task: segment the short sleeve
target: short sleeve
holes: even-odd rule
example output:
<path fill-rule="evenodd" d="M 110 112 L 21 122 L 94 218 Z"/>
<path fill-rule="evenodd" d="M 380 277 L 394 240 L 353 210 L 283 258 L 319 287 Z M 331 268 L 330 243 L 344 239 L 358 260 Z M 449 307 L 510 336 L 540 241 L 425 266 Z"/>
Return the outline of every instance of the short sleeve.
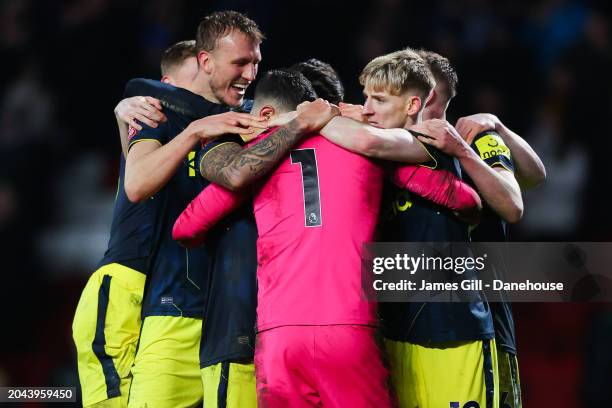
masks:
<path fill-rule="evenodd" d="M 476 136 L 471 146 L 474 151 L 478 154 L 481 159 L 491 167 L 502 167 L 509 171 L 514 172 L 514 165 L 510 150 L 505 144 L 503 140 L 499 134 L 493 131 L 485 131 Z"/>
<path fill-rule="evenodd" d="M 245 144 L 244 143 L 241 138 L 237 135 L 232 134 L 230 135 L 225 135 L 217 138 L 203 145 L 198 154 L 197 162 L 200 166 L 202 161 L 209 152 L 222 145 L 229 143 L 235 143 L 241 146 Z"/>
<path fill-rule="evenodd" d="M 142 129 L 140 131 L 130 126 L 128 132 L 128 151 L 134 145 L 140 142 L 149 140 L 158 142 L 161 146 L 168 142 L 168 126 L 167 122 L 159 124 L 158 128 L 153 128 L 141 123 Z"/>

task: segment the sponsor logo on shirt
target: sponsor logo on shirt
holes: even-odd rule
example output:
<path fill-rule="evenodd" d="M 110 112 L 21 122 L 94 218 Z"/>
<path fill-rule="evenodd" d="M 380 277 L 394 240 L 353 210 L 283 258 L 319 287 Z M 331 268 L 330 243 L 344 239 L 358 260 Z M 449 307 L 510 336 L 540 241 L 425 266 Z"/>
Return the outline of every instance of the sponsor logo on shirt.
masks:
<path fill-rule="evenodd" d="M 138 134 L 138 130 L 135 128 L 131 126 L 129 126 L 128 131 L 128 142 L 130 142 L 132 138 Z"/>
<path fill-rule="evenodd" d="M 481 159 L 485 160 L 497 156 L 506 156 L 507 160 L 511 158 L 510 151 L 503 141 L 499 136 L 490 134 L 486 134 L 477 140 L 475 142 L 477 148 L 480 155 Z"/>

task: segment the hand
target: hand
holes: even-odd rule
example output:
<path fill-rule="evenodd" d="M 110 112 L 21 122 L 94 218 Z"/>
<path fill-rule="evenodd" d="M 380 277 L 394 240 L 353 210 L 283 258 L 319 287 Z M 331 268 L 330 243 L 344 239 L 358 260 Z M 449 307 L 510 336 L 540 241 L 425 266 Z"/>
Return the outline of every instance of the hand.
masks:
<path fill-rule="evenodd" d="M 310 133 L 319 131 L 323 127 L 334 117 L 340 114 L 339 108 L 325 100 L 319 98 L 312 102 L 304 102 L 297 106 L 297 115 L 295 119 L 300 129 L 304 133 Z"/>
<path fill-rule="evenodd" d="M 278 115 L 276 115 L 270 119 L 269 124 L 270 127 L 278 126 L 282 126 L 286 125 L 297 116 L 297 111 L 289 111 L 291 112 L 282 113 Z"/>
<path fill-rule="evenodd" d="M 120 101 L 115 108 L 114 112 L 117 119 L 138 130 L 142 130 L 142 126 L 135 120 L 137 120 L 151 127 L 156 128 L 159 122 L 165 122 L 167 119 L 165 115 L 161 112 L 162 106 L 159 100 L 148 96 L 134 96 Z"/>
<path fill-rule="evenodd" d="M 221 114 L 213 115 L 191 122 L 187 129 L 190 134 L 196 134 L 199 138 L 203 140 L 227 134 L 240 134 L 247 135 L 253 133 L 258 129 L 264 129 L 268 128 L 268 122 L 266 118 L 254 116 L 246 113 L 230 112 L 226 112 Z"/>
<path fill-rule="evenodd" d="M 470 148 L 457 132 L 451 124 L 444 120 L 436 119 L 431 119 L 409 127 L 409 130 L 418 132 L 423 134 L 426 136 L 417 135 L 418 140 L 424 143 L 435 147 L 442 152 L 449 155 L 457 157 L 463 152 L 470 149 Z"/>
<path fill-rule="evenodd" d="M 486 113 L 480 113 L 460 118 L 456 123 L 456 130 L 470 146 L 475 136 L 483 132 L 490 130 L 495 130 L 501 123 L 495 115 Z"/>
<path fill-rule="evenodd" d="M 339 109 L 342 116 L 350 118 L 360 122 L 367 122 L 363 115 L 363 105 L 354 104 L 350 104 L 341 102 L 339 104 Z"/>

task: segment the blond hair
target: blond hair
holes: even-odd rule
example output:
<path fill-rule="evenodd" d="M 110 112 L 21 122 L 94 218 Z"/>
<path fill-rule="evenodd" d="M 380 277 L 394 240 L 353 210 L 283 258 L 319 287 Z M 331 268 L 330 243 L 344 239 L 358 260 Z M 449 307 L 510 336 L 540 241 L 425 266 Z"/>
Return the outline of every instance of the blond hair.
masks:
<path fill-rule="evenodd" d="M 362 86 L 371 88 L 376 91 L 387 91 L 394 95 L 401 95 L 409 91 L 416 92 L 424 101 L 435 85 L 435 81 L 432 73 L 426 61 L 421 57 L 412 49 L 407 48 L 402 50 L 387 54 L 376 58 L 369 62 L 360 74 L 359 80 Z"/>

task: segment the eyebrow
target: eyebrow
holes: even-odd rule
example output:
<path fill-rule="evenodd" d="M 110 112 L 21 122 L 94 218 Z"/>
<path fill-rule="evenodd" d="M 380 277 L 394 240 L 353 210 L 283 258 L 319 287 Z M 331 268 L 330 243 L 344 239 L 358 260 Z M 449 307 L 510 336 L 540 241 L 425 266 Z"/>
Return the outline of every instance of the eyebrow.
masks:
<path fill-rule="evenodd" d="M 242 58 L 237 58 L 233 60 L 232 59 L 232 63 L 248 63 L 253 62 L 257 64 L 262 60 L 259 58 L 252 59 L 244 57 L 240 57 Z"/>

